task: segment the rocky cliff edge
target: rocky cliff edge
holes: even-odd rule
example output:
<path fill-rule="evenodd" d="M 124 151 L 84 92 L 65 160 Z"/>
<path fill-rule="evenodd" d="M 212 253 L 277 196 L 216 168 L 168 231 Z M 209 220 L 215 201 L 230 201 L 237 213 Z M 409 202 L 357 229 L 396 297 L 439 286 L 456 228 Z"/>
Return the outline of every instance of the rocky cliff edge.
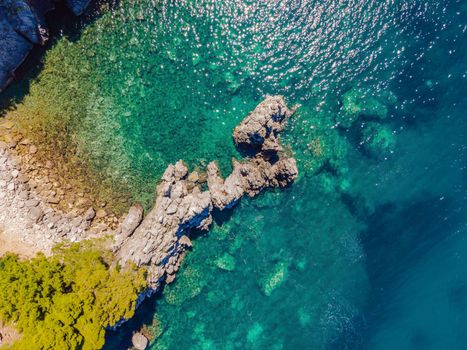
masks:
<path fill-rule="evenodd" d="M 49 0 L 0 0 L 0 92 L 4 90 L 14 77 L 14 72 L 24 60 L 34 45 L 43 45 L 48 39 L 48 31 L 45 22 L 45 14 L 54 8 L 54 2 Z M 91 0 L 62 0 L 71 11 L 76 15 L 80 15 L 88 5 Z"/>

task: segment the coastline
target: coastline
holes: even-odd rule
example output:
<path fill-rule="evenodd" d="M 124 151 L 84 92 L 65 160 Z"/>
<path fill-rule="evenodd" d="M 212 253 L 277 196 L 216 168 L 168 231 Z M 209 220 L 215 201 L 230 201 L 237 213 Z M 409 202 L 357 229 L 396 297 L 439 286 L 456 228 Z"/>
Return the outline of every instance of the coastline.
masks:
<path fill-rule="evenodd" d="M 361 349 L 385 350 L 416 347 L 464 349 L 467 337 L 463 329 L 466 301 L 467 225 L 467 126 L 464 113 L 467 102 L 461 88 L 465 83 L 465 7 L 462 2 L 333 2 L 197 2 L 93 2 L 82 17 L 75 17 L 62 0 L 52 0 L 59 7 L 45 16 L 50 40 L 43 46 L 36 44 L 15 73 L 15 79 L 1 95 L 0 122 L 10 120 L 15 124 L 4 135 L 5 152 L 0 156 L 0 212 L 13 227 L 0 224 L 0 326 L 0 347 L 29 350 L 99 348 L 110 350 L 158 349 Z M 209 232 L 199 232 L 179 223 L 192 199 L 209 189 L 207 163 L 217 160 L 219 175 L 214 162 L 210 169 L 210 182 L 222 191 L 233 168 L 242 173 L 241 165 L 248 161 L 232 141 L 232 131 L 266 93 L 280 94 L 303 105 L 282 136 L 288 157 L 295 156 L 300 172 L 299 180 L 287 189 L 266 190 L 254 198 L 219 197 L 218 205 L 236 206 L 223 212 L 215 207 Z M 55 213 L 72 231 L 73 216 L 87 228 L 77 239 L 86 236 L 101 223 L 107 226 L 108 238 L 60 245 L 45 256 L 33 257 L 47 238 Z M 118 259 L 134 249 L 126 279 Z M 29 199 L 42 216 L 39 222 L 31 222 L 26 204 Z M 213 199 L 196 210 L 207 224 Z M 30 326 L 16 314 L 38 315 Z M 147 271 L 153 271 L 153 285 L 159 292 L 147 288 Z M 136 267 L 137 256 L 150 263 Z M 85 245 L 95 248 L 102 243 L 102 250 L 85 250 Z M 231 165 L 232 156 L 240 161 L 237 167 Z M 15 250 L 21 257 L 2 253 Z M 165 181 L 160 178 L 171 163 Z M 53 348 L 51 341 L 65 340 Z"/>
<path fill-rule="evenodd" d="M 69 179 L 60 177 L 59 165 L 51 160 L 44 162 L 38 155 L 41 144 L 37 145 L 14 130 L 14 122 L 8 119 L 3 119 L 0 123 L 0 238 L 1 243 L 0 256 L 9 251 L 26 258 L 32 257 L 39 252 L 49 255 L 54 245 L 64 240 L 75 242 L 87 239 L 105 236 L 118 226 L 119 220 L 103 203 L 99 206 L 93 205 L 95 201 L 90 193 L 85 191 L 78 185 L 70 183 Z M 79 179 L 81 183 L 86 179 Z"/>
<path fill-rule="evenodd" d="M 147 288 L 140 293 L 137 304 L 158 290 L 164 285 L 173 282 L 186 253 L 192 246 L 189 236 L 191 230 L 208 230 L 213 220 L 212 213 L 215 209 L 220 211 L 231 208 L 245 195 L 252 197 L 269 187 L 284 187 L 293 182 L 298 175 L 295 159 L 284 151 L 278 137 L 290 117 L 294 114 L 297 107 L 289 109 L 281 96 L 269 96 L 234 129 L 233 136 L 236 146 L 244 151 L 245 157 L 242 161 L 232 160 L 233 172 L 224 180 L 215 161 L 208 164 L 206 176 L 194 171 L 190 173 L 183 161 L 168 166 L 156 191 L 155 206 L 145 216 L 143 206 L 134 204 L 123 217 L 103 215 L 104 209 L 91 207 L 83 211 L 85 199 L 77 204 L 68 202 L 57 178 L 53 181 L 35 168 L 40 163 L 31 161 L 38 152 L 37 146 L 13 131 L 14 123 L 6 118 L 0 124 L 0 206 L 0 238 L 4 243 L 4 249 L 0 251 L 0 256 L 9 251 L 23 258 L 30 258 L 39 252 L 50 255 L 54 246 L 63 242 L 78 242 L 101 238 L 113 238 L 105 244 L 114 256 L 114 263 L 123 266 L 134 264 L 138 268 L 147 270 Z M 69 193 L 77 190 L 71 186 L 67 188 Z M 208 190 L 201 189 L 204 182 Z M 68 207 L 69 211 L 62 211 L 62 207 Z"/>

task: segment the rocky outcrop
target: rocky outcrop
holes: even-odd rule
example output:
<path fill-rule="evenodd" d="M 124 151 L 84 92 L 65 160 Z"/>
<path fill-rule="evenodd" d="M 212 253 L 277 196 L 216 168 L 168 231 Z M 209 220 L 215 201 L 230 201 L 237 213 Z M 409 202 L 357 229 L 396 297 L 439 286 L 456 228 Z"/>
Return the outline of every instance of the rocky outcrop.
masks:
<path fill-rule="evenodd" d="M 48 40 L 48 31 L 45 24 L 45 13 L 53 9 L 54 5 L 52 1 L 45 0 L 41 1 L 23 0 L 0 0 L 0 93 L 14 77 L 14 72 L 24 60 L 34 45 L 42 45 Z M 90 0 L 66 0 L 65 3 L 76 15 L 80 15 L 84 11 Z"/>
<path fill-rule="evenodd" d="M 205 175 L 195 171 L 190 173 L 186 165 L 181 161 L 167 167 L 156 190 L 155 206 L 145 217 L 143 208 L 138 204 L 133 206 L 125 217 L 117 221 L 115 230 L 101 221 L 103 209 L 90 208 L 79 213 L 73 210 L 69 213 L 61 212 L 51 200 L 59 195 L 58 182 L 49 183 L 46 177 L 34 178 L 35 172 L 23 166 L 21 161 L 14 156 L 15 147 L 23 142 L 30 150 L 33 146 L 26 140 L 0 142 L 0 255 L 9 250 L 29 257 L 38 251 L 49 253 L 54 245 L 63 241 L 74 242 L 96 237 L 113 236 L 113 249 L 118 262 L 122 264 L 131 262 L 148 270 L 148 290 L 141 296 L 140 301 L 159 288 L 162 282 L 169 283 L 173 281 L 186 251 L 193 246 L 189 237 L 192 230 L 207 230 L 212 222 L 213 211 L 231 209 L 245 195 L 253 197 L 267 187 L 285 187 L 299 175 L 295 160 L 280 144 L 279 135 L 295 110 L 287 108 L 282 96 L 269 96 L 257 108 L 238 125 L 233 134 L 233 140 L 247 155 L 240 161 L 232 159 L 232 173 L 223 179 L 216 163 L 212 161 L 207 167 Z M 12 123 L 8 120 L 0 123 L 0 131 L 12 129 Z M 47 191 L 38 191 L 37 181 L 45 182 Z"/>
<path fill-rule="evenodd" d="M 279 133 L 283 130 L 285 124 L 284 122 L 294 114 L 297 107 L 290 109 L 287 108 L 282 97 L 278 96 L 270 96 L 262 103 L 257 106 L 253 112 L 249 115 L 235 128 L 233 136 L 236 145 L 242 148 L 248 152 L 260 153 L 264 158 L 268 153 L 273 155 L 282 150 L 281 145 L 277 138 Z"/>
<path fill-rule="evenodd" d="M 162 281 L 171 282 L 174 278 L 186 250 L 192 246 L 189 237 L 191 230 L 207 230 L 212 222 L 212 213 L 214 209 L 222 210 L 233 207 L 244 195 L 254 196 L 267 187 L 284 187 L 291 183 L 298 175 L 295 159 L 284 151 L 278 137 L 289 117 L 293 115 L 295 109 L 289 109 L 281 96 L 268 96 L 235 130 L 233 136 L 235 143 L 245 151 L 246 157 L 242 161 L 232 160 L 233 171 L 226 179 L 222 179 L 216 162 L 211 162 L 207 168 L 207 190 L 203 191 L 200 187 L 198 174 L 190 174 L 186 165 L 181 161 L 168 166 L 156 191 L 156 202 L 154 207 L 140 223 L 140 210 L 134 207 L 130 211 L 131 223 L 120 229 L 116 237 L 115 251 L 120 263 L 133 262 L 148 269 L 148 277 L 149 289 L 156 290 Z"/>

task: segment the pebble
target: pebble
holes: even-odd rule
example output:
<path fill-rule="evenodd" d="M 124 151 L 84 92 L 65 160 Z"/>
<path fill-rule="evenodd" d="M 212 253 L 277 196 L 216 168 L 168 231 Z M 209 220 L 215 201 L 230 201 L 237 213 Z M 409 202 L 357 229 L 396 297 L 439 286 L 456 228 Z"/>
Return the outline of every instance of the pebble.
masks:
<path fill-rule="evenodd" d="M 35 145 L 31 145 L 29 149 L 29 153 L 32 154 L 36 154 L 37 152 L 38 151 L 36 146 Z"/>
<path fill-rule="evenodd" d="M 39 200 L 35 199 L 30 199 L 28 200 L 27 200 L 25 204 L 26 204 L 27 207 L 35 207 L 39 205 Z"/>
<path fill-rule="evenodd" d="M 83 216 L 84 220 L 88 221 L 92 221 L 95 217 L 96 216 L 96 212 L 95 212 L 94 208 L 90 207 L 85 213 Z"/>
<path fill-rule="evenodd" d="M 23 174 L 19 174 L 19 176 L 17 178 L 18 181 L 22 183 L 26 183 L 28 182 L 28 178 L 27 176 Z"/>
<path fill-rule="evenodd" d="M 96 218 L 101 219 L 107 216 L 107 214 L 106 210 L 102 209 L 99 209 L 96 213 Z"/>
<path fill-rule="evenodd" d="M 29 192 L 25 190 L 21 191 L 18 195 L 18 198 L 23 201 L 27 201 L 29 198 Z"/>
<path fill-rule="evenodd" d="M 33 207 L 31 208 L 30 209 L 28 215 L 31 220 L 35 223 L 37 223 L 42 219 L 43 213 L 42 209 L 41 209 L 38 207 Z"/>
<path fill-rule="evenodd" d="M 58 204 L 60 203 L 60 199 L 57 197 L 49 197 L 47 200 L 48 203 L 53 204 Z"/>

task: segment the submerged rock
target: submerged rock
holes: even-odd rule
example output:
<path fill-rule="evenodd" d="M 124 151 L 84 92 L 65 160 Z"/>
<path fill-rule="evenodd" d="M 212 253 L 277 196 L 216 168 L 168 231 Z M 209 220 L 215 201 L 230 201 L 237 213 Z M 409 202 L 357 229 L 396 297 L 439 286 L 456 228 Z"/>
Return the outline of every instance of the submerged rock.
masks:
<path fill-rule="evenodd" d="M 266 296 L 270 296 L 274 290 L 280 286 L 286 278 L 288 269 L 287 264 L 283 262 L 276 264 L 274 269 L 263 281 L 262 289 Z"/>
<path fill-rule="evenodd" d="M 342 108 L 336 117 L 336 121 L 342 128 L 349 128 L 361 117 L 372 119 L 381 120 L 386 118 L 388 114 L 388 107 L 393 105 L 396 101 L 395 96 L 389 91 L 380 91 L 376 93 L 357 88 L 352 88 L 343 95 L 341 100 Z"/>
<path fill-rule="evenodd" d="M 287 121 L 293 114 L 295 110 L 287 107 L 283 98 L 279 96 L 269 96 L 235 128 L 233 135 L 235 143 L 247 153 L 247 157 L 241 161 L 232 160 L 233 172 L 224 180 L 221 176 L 217 163 L 211 162 L 207 168 L 207 180 L 208 190 L 203 191 L 197 186 L 192 186 L 199 173 L 190 174 L 186 165 L 181 161 L 167 167 L 156 190 L 156 201 L 154 207 L 141 222 L 131 226 L 131 230 L 127 230 L 125 222 L 118 231 L 114 249 L 121 264 L 132 262 L 139 266 L 145 266 L 148 270 L 148 284 L 150 289 L 157 289 L 162 281 L 172 281 L 186 250 L 192 246 L 188 237 L 191 230 L 207 230 L 212 222 L 212 213 L 214 209 L 222 210 L 233 207 L 244 195 L 254 196 L 264 189 L 270 187 L 284 187 L 291 183 L 298 175 L 295 159 L 284 152 L 278 138 Z M 235 260 L 227 258 L 217 262 L 222 269 L 231 270 L 235 267 Z M 134 229 L 133 234 L 127 234 Z"/>
<path fill-rule="evenodd" d="M 217 267 L 223 270 L 229 271 L 233 271 L 235 268 L 235 263 L 236 265 L 235 258 L 228 253 L 224 253 L 223 255 L 215 260 L 215 263 Z"/>
<path fill-rule="evenodd" d="M 136 350 L 145 350 L 147 347 L 149 342 L 146 336 L 141 333 L 137 332 L 139 333 L 135 333 L 132 337 L 132 344 Z"/>
<path fill-rule="evenodd" d="M 368 153 L 370 155 L 375 158 L 383 158 L 393 151 L 395 147 L 396 143 L 396 138 L 394 133 L 389 126 L 380 123 L 374 122 L 370 122 L 364 127 L 362 134 L 362 143 L 364 148 Z"/>

